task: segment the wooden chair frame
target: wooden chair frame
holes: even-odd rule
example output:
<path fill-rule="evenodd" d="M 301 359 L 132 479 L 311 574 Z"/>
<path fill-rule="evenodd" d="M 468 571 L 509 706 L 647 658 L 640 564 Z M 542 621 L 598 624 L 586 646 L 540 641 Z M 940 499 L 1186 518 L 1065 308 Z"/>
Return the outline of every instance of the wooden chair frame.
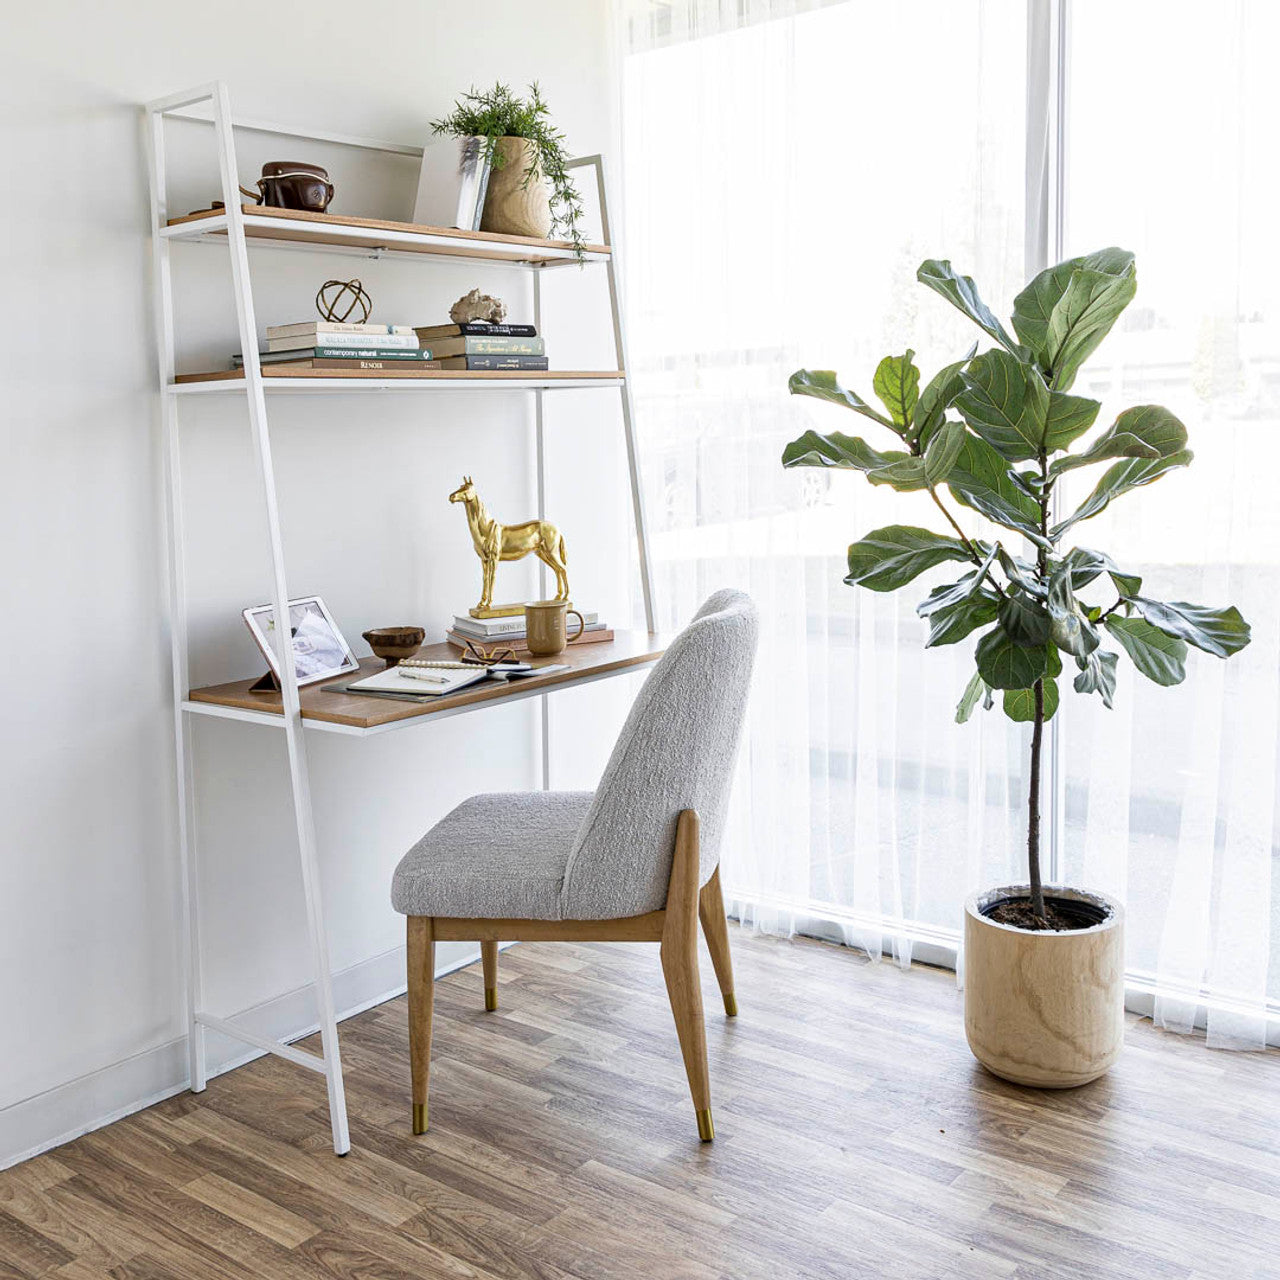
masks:
<path fill-rule="evenodd" d="M 695 810 L 683 810 L 679 817 L 665 908 L 642 915 L 610 920 L 471 919 L 407 916 L 407 953 L 413 1132 L 420 1135 L 428 1129 L 428 1098 L 436 941 L 460 940 L 481 942 L 486 1011 L 496 1010 L 499 941 L 648 941 L 660 943 L 660 957 L 696 1116 L 699 1138 L 710 1142 L 714 1136 L 697 945 L 698 924 L 700 918 L 728 1017 L 737 1015 L 727 928 L 718 871 L 699 889 L 699 819 Z"/>

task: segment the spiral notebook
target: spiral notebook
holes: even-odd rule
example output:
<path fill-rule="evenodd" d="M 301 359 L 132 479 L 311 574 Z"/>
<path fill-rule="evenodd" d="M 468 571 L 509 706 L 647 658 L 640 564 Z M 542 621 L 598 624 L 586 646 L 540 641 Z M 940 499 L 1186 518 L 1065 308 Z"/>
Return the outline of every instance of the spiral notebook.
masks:
<path fill-rule="evenodd" d="M 483 666 L 464 669 L 443 667 L 430 669 L 431 680 L 420 675 L 410 676 L 402 673 L 400 667 L 392 667 L 345 686 L 347 692 L 419 697 L 432 697 L 445 695 L 487 678 L 489 672 Z"/>

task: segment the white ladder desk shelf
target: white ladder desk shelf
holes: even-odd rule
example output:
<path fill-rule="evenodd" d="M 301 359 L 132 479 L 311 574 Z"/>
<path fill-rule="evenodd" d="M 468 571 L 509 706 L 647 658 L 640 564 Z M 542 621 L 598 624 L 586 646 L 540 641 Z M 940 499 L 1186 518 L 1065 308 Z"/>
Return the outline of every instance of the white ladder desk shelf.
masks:
<path fill-rule="evenodd" d="M 564 241 L 545 241 L 365 219 L 256 208 L 240 204 L 234 134 L 235 127 L 400 155 L 421 155 L 421 147 L 233 119 L 226 84 L 215 82 L 148 103 L 143 109 L 149 176 L 155 312 L 167 496 L 173 691 L 186 966 L 190 1085 L 197 1093 L 207 1086 L 203 1028 L 208 1027 L 325 1076 L 334 1149 L 341 1156 L 350 1145 L 325 924 L 322 908 L 304 728 L 363 737 L 527 697 L 540 699 L 543 787 L 549 785 L 548 691 L 643 669 L 662 655 L 654 624 L 652 580 L 629 389 L 620 287 L 611 243 L 603 159 L 596 154 L 570 162 L 571 169 L 594 168 L 604 244 L 586 246 L 585 263 L 603 265 L 607 276 L 616 358 L 614 371 L 522 374 L 415 371 L 414 375 L 305 376 L 260 366 L 249 249 L 258 246 L 412 260 L 473 259 L 532 272 L 533 320 L 541 328 L 541 274 L 575 264 L 574 248 Z M 265 510 L 273 610 L 283 618 L 289 600 L 270 440 L 267 393 L 422 392 L 460 390 L 534 394 L 538 516 L 545 517 L 544 396 L 548 391 L 610 387 L 619 390 L 647 633 L 620 634 L 612 645 L 585 646 L 573 655 L 570 671 L 471 698 L 467 689 L 432 706 L 352 698 L 351 703 L 378 703 L 327 715 L 324 706 L 343 697 L 318 685 L 299 690 L 291 647 L 281 650 L 281 693 L 257 702 L 246 693 L 247 682 L 195 691 L 189 687 L 178 405 L 193 393 L 244 394 Z M 255 1033 L 203 1009 L 190 720 L 195 715 L 210 715 L 283 729 L 313 965 L 322 1053 L 317 1055 Z M 176 375 L 170 255 L 173 244 L 185 242 L 220 244 L 228 248 L 244 371 Z M 224 210 L 170 218 L 167 202 L 165 120 L 171 117 L 200 120 L 214 127 Z"/>

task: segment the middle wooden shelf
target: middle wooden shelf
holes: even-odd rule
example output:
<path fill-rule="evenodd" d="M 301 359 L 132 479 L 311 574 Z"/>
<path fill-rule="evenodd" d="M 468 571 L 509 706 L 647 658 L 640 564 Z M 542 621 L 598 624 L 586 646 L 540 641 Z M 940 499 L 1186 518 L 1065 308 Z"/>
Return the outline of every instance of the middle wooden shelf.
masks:
<path fill-rule="evenodd" d="M 264 390 L 301 390 L 470 389 L 544 390 L 562 388 L 615 388 L 623 384 L 626 375 L 621 371 L 475 371 L 426 369 L 400 370 L 324 370 L 265 366 L 262 370 Z M 178 374 L 168 388 L 172 394 L 244 390 L 244 370 L 231 370 Z"/>

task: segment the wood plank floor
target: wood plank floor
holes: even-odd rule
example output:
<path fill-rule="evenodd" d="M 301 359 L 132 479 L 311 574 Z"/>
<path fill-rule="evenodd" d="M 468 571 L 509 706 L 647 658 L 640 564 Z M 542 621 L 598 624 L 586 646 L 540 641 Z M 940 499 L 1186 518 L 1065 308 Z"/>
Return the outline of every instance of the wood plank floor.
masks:
<path fill-rule="evenodd" d="M 322 1081 L 276 1059 L 263 1059 L 123 1121 L 0 1174 L 0 1276 L 92 1280 L 361 1277 L 718 1280 L 728 1277 L 1089 1277 L 1280 1277 L 1280 1054 L 1221 1054 L 1131 1018 L 1126 1054 L 1109 1078 L 1073 1092 L 1039 1093 L 1004 1084 L 980 1070 L 966 1051 L 953 976 L 919 967 L 907 973 L 823 943 L 760 940 L 732 933 L 741 1017 L 726 1021 L 703 954 L 717 1141 L 699 1144 L 654 946 L 525 944 L 502 956 L 499 1013 L 484 1014 L 478 965 L 438 983 L 429 1135 L 410 1137 L 404 999 L 381 1006 L 341 1025 L 354 1151 L 342 1161 L 330 1154 Z"/>

